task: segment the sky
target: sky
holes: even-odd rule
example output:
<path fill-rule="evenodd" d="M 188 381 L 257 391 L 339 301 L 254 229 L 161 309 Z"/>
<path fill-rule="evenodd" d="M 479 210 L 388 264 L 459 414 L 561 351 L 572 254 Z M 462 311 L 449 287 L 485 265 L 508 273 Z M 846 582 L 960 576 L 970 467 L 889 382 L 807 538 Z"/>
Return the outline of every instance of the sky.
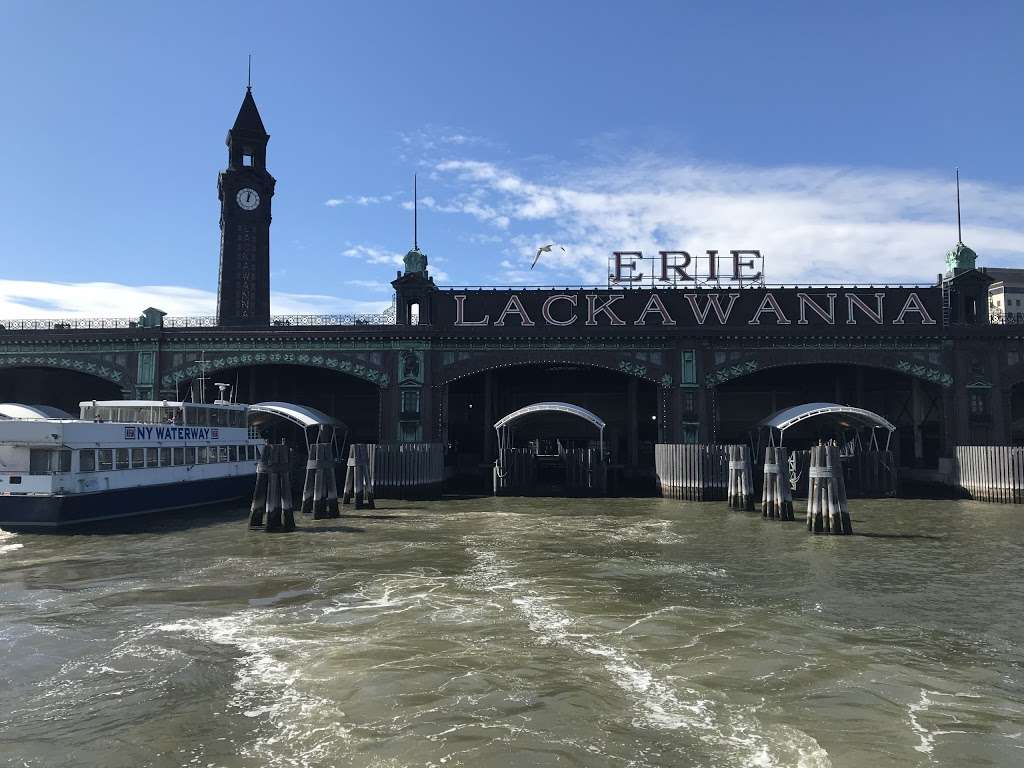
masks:
<path fill-rule="evenodd" d="M 1024 266 L 1024 98 L 1024 3 L 929 3 L 530 2 L 85 3 L 0 0 L 0 137 L 4 183 L 0 185 L 0 318 L 136 316 L 150 304 L 176 315 L 214 313 L 220 221 L 215 179 L 228 160 L 224 139 L 245 94 L 247 55 L 253 55 L 253 92 L 269 134 L 268 167 L 277 180 L 271 237 L 272 310 L 275 314 L 379 311 L 389 303 L 401 256 L 412 246 L 412 175 L 419 174 L 419 244 L 439 285 L 604 285 L 612 251 L 761 249 L 769 283 L 929 282 L 943 269 L 944 254 L 957 240 L 953 168 L 960 167 L 964 241 L 979 253 L 979 266 Z M 538 245 L 557 245 L 530 269 Z"/>

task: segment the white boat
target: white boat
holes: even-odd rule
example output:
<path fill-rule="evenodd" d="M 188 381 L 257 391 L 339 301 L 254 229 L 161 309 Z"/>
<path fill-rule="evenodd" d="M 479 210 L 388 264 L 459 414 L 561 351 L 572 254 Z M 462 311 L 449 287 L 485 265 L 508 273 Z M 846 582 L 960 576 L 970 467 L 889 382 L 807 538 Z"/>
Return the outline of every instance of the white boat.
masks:
<path fill-rule="evenodd" d="M 0 406 L 0 528 L 11 531 L 53 530 L 144 514 L 242 499 L 252 494 L 259 455 L 266 442 L 247 426 L 249 406 L 219 399 L 211 404 L 190 402 L 113 400 L 81 402 L 79 418 L 63 418 L 58 414 L 32 406 Z"/>

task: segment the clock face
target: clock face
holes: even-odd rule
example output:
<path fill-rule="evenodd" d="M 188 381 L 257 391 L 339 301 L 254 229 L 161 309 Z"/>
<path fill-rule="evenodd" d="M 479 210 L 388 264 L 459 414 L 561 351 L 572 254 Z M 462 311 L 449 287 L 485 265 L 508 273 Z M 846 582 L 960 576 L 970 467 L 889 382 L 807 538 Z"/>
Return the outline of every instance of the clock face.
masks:
<path fill-rule="evenodd" d="M 238 191 L 236 198 L 237 204 L 244 210 L 250 211 L 256 209 L 260 203 L 260 196 L 254 189 L 246 187 Z"/>

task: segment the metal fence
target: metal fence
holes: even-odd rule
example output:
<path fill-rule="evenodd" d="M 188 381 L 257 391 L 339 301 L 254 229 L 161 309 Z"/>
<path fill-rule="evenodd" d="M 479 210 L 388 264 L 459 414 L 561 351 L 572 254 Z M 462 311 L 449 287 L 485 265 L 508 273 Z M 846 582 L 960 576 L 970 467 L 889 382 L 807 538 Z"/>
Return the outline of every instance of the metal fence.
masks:
<path fill-rule="evenodd" d="M 167 328 L 218 328 L 217 318 L 212 316 L 164 316 L 161 322 L 148 322 L 141 318 L 53 318 L 0 320 L 0 331 L 54 331 L 92 329 Z M 393 306 L 381 313 L 374 313 L 319 315 L 289 315 L 271 316 L 270 327 L 297 327 L 368 326 L 395 325 L 395 311 Z"/>

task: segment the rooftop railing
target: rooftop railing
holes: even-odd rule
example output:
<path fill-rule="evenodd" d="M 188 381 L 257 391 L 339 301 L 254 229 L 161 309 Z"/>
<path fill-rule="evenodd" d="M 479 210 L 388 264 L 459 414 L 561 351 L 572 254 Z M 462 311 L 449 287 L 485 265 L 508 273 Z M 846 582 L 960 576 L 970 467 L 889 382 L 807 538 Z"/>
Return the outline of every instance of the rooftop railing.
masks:
<path fill-rule="evenodd" d="M 70 318 L 0 319 L 0 331 L 18 331 L 35 330 L 50 331 L 104 329 L 156 328 L 218 328 L 217 318 L 213 316 L 169 316 L 148 318 L 143 316 L 138 318 Z M 318 315 L 278 315 L 270 317 L 270 327 L 301 327 L 316 326 L 323 327 L 395 325 L 395 311 L 392 307 L 380 313 L 361 313 Z"/>

